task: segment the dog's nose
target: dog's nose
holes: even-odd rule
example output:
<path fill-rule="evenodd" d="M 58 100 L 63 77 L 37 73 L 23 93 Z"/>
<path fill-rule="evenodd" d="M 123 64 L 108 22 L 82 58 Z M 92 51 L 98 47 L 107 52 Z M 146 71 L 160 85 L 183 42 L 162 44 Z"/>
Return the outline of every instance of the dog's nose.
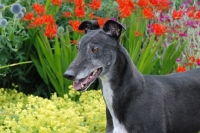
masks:
<path fill-rule="evenodd" d="M 74 80 L 75 79 L 75 75 L 74 71 L 68 70 L 64 73 L 64 77 L 68 79 L 69 80 Z"/>

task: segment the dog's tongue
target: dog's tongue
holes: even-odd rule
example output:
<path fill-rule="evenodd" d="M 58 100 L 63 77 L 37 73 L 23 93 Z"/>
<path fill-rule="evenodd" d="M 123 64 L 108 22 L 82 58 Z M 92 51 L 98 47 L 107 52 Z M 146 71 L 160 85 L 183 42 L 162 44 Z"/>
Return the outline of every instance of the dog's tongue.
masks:
<path fill-rule="evenodd" d="M 81 81 L 77 81 L 73 82 L 73 86 L 75 90 L 81 90 L 82 88 L 86 88 L 84 87 L 86 86 L 91 82 L 92 82 L 95 77 L 93 76 L 89 76 L 85 78 L 80 80 Z"/>

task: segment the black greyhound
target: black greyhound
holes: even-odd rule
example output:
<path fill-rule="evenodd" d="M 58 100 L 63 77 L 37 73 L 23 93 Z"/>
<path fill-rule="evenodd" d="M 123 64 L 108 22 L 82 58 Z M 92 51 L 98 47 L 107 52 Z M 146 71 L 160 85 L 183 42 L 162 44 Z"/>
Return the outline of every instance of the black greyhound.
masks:
<path fill-rule="evenodd" d="M 152 76 L 142 75 L 137 69 L 131 60 L 128 53 L 125 49 L 119 42 L 119 37 L 124 26 L 119 23 L 112 20 L 107 20 L 102 29 L 100 29 L 96 21 L 92 20 L 93 21 L 85 21 L 80 24 L 79 29 L 81 30 L 85 29 L 85 35 L 83 36 L 78 44 L 78 54 L 75 60 L 71 64 L 68 69 L 63 75 L 68 79 L 74 81 L 73 86 L 78 91 L 85 91 L 91 83 L 98 77 L 101 79 L 103 96 L 106 104 L 107 123 L 106 130 L 107 133 L 197 133 L 200 129 L 200 69 L 196 69 L 185 72 L 184 73 L 172 74 L 165 76 Z"/>

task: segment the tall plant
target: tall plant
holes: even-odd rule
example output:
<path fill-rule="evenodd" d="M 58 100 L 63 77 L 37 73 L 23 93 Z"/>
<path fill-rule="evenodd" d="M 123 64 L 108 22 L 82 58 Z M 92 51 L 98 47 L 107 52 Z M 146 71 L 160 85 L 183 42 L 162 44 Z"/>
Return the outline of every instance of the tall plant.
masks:
<path fill-rule="evenodd" d="M 53 88 L 57 92 L 59 96 L 63 97 L 64 94 L 68 92 L 68 87 L 72 83 L 63 78 L 63 74 L 69 65 L 75 57 L 76 53 L 76 48 L 77 40 L 79 40 L 83 32 L 78 30 L 78 26 L 85 15 L 85 8 L 83 8 L 84 0 L 81 4 L 78 0 L 75 4 L 70 2 L 66 4 L 72 5 L 70 11 L 66 11 L 62 13 L 62 17 L 64 17 L 68 23 L 66 26 L 61 27 L 57 26 L 57 21 L 59 24 L 60 20 L 55 16 L 59 15 L 60 11 L 63 10 L 61 4 L 64 8 L 64 3 L 60 0 L 51 1 L 47 0 L 44 6 L 40 3 L 36 3 L 32 5 L 34 12 L 30 12 L 26 13 L 22 20 L 27 21 L 28 23 L 27 27 L 29 31 L 30 39 L 35 49 L 32 50 L 30 55 L 31 59 L 36 67 L 38 72 L 47 86 L 50 94 Z M 93 7 L 96 11 L 100 6 L 99 4 L 94 6 L 89 4 L 88 7 L 91 7 L 91 10 L 87 9 L 90 13 Z M 95 18 L 102 22 L 101 23 L 105 20 L 98 17 Z M 74 8 L 75 12 L 69 12 Z"/>
<path fill-rule="evenodd" d="M 145 74 L 165 74 L 170 73 L 175 71 L 177 66 L 176 62 L 178 58 L 182 56 L 184 49 L 185 51 L 186 45 L 190 45 L 190 41 L 195 39 L 187 39 L 183 37 L 182 32 L 191 28 L 187 25 L 182 26 L 178 25 L 181 21 L 178 21 L 179 19 L 175 13 L 174 15 L 174 10 L 173 3 L 168 0 L 164 0 L 160 2 L 144 0 L 140 0 L 136 3 L 126 4 L 132 1 L 126 2 L 122 2 L 121 0 L 117 0 L 121 14 L 122 20 L 127 26 L 127 30 L 124 35 L 121 41 L 128 50 L 133 61 L 140 71 Z M 182 19 L 182 23 L 189 21 Z M 175 28 L 179 26 L 176 30 Z"/>
<path fill-rule="evenodd" d="M 48 87 L 50 93 L 51 91 L 51 87 L 53 87 L 58 94 L 58 95 L 63 97 L 68 91 L 68 86 L 72 83 L 63 78 L 63 74 L 66 69 L 71 61 L 72 61 L 76 54 L 76 50 L 75 47 L 70 44 L 69 32 L 67 31 L 65 35 L 63 35 L 59 38 L 59 37 L 55 37 L 55 41 L 51 42 L 50 43 L 45 35 L 40 31 L 38 31 L 34 39 L 34 46 L 36 50 L 36 52 L 32 51 L 31 58 L 38 71 L 38 72 Z M 59 39 L 62 41 L 60 42 L 59 43 Z M 53 47 L 51 45 L 52 43 Z"/>

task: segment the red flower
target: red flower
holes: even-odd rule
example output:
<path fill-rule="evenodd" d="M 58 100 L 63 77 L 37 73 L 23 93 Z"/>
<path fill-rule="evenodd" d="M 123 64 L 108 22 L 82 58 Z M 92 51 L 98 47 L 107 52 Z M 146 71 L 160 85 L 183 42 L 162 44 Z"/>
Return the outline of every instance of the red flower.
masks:
<path fill-rule="evenodd" d="M 52 4 L 56 6 L 61 6 L 62 4 L 62 0 L 51 0 Z"/>
<path fill-rule="evenodd" d="M 200 66 L 200 58 L 197 58 L 196 61 L 197 65 Z"/>
<path fill-rule="evenodd" d="M 90 5 L 88 6 L 94 10 L 99 10 L 99 9 L 101 5 L 101 0 L 92 0 L 93 1 L 89 4 Z"/>
<path fill-rule="evenodd" d="M 70 12 L 63 12 L 62 15 L 63 17 L 70 18 L 72 17 L 72 13 Z"/>
<path fill-rule="evenodd" d="M 200 11 L 198 11 L 195 15 L 195 19 L 200 19 Z"/>
<path fill-rule="evenodd" d="M 100 27 L 102 27 L 104 24 L 108 19 L 109 18 L 103 18 L 97 17 L 97 20 Z"/>
<path fill-rule="evenodd" d="M 186 70 L 187 69 L 183 66 L 178 66 L 178 69 L 177 67 L 176 72 L 185 72 Z"/>
<path fill-rule="evenodd" d="M 187 10 L 187 15 L 189 18 L 193 18 L 194 16 L 194 11 L 190 10 L 188 12 Z"/>
<path fill-rule="evenodd" d="M 45 36 L 49 37 L 51 39 L 55 37 L 57 33 L 57 28 L 56 24 L 48 24 L 46 27 L 45 32 Z"/>
<path fill-rule="evenodd" d="M 34 13 L 32 12 L 27 12 L 29 13 L 25 14 L 23 18 L 22 19 L 22 20 L 27 21 L 33 20 L 34 18 Z"/>
<path fill-rule="evenodd" d="M 138 6 L 143 7 L 147 7 L 148 5 L 148 1 L 146 0 L 139 0 L 138 2 Z"/>
<path fill-rule="evenodd" d="M 121 12 L 120 17 L 125 18 L 130 16 L 133 9 L 134 9 L 134 5 L 133 1 L 129 0 L 116 0 L 119 6 L 119 11 Z"/>
<path fill-rule="evenodd" d="M 165 25 L 161 24 L 152 24 L 152 26 L 154 34 L 158 35 L 162 35 L 166 33 L 167 29 L 167 27 Z"/>
<path fill-rule="evenodd" d="M 143 10 L 143 14 L 145 18 L 150 19 L 154 18 L 155 16 L 153 13 L 151 8 L 144 8 Z"/>
<path fill-rule="evenodd" d="M 69 23 L 71 26 L 73 31 L 80 32 L 81 32 L 78 28 L 81 22 L 78 20 L 70 20 Z"/>
<path fill-rule="evenodd" d="M 160 1 L 158 0 L 149 0 L 150 4 L 153 6 L 158 6 Z"/>
<path fill-rule="evenodd" d="M 84 7 L 76 7 L 75 10 L 75 14 L 76 16 L 81 18 L 85 17 L 85 11 Z"/>
<path fill-rule="evenodd" d="M 144 35 L 135 30 L 134 33 L 135 36 L 141 36 Z"/>
<path fill-rule="evenodd" d="M 173 10 L 172 14 L 172 18 L 176 20 L 181 18 L 183 14 L 183 11 L 181 10 L 179 11 Z"/>
<path fill-rule="evenodd" d="M 55 23 L 55 21 L 52 15 L 42 15 L 42 16 L 35 18 L 34 21 L 29 24 L 28 28 L 37 27 L 44 25 L 53 24 Z"/>
<path fill-rule="evenodd" d="M 130 16 L 132 12 L 131 11 L 131 10 L 124 8 L 123 8 L 119 11 L 121 12 L 120 17 L 122 18 L 126 18 Z"/>
<path fill-rule="evenodd" d="M 37 14 L 44 14 L 45 13 L 45 9 L 44 6 L 38 3 L 36 3 L 32 5 L 32 7 Z"/>

